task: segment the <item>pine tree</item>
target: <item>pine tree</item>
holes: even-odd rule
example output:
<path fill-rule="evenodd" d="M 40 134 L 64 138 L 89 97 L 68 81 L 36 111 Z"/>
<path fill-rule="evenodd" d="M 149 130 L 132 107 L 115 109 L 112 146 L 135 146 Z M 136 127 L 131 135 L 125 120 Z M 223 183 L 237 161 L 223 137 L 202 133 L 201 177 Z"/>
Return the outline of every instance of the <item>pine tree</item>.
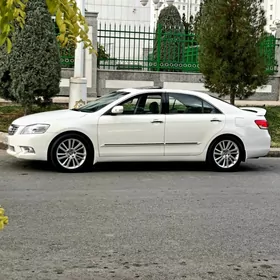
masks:
<path fill-rule="evenodd" d="M 185 13 L 183 13 L 182 18 L 182 22 L 185 28 L 185 33 L 188 34 L 192 34 L 194 31 L 194 17 L 191 15 L 189 19 L 189 21 L 187 21 Z"/>
<path fill-rule="evenodd" d="M 59 48 L 57 43 L 55 31 L 51 16 L 47 8 L 45 0 L 29 0 L 26 9 L 26 20 L 24 29 L 17 27 L 11 39 L 13 46 L 11 53 L 7 54 L 5 49 L 2 47 L 0 56 L 6 56 L 7 65 L 0 64 L 0 81 L 4 86 L 0 93 L 5 99 L 15 100 L 27 109 L 39 99 L 39 97 L 43 97 L 44 101 L 48 101 L 52 97 L 58 94 L 60 90 L 60 76 L 61 72 Z"/>
<path fill-rule="evenodd" d="M 0 49 L 0 97 L 4 99 L 8 99 L 12 101 L 16 101 L 10 93 L 11 82 L 9 66 L 9 55 L 7 55 L 6 51 L 5 46 L 1 46 Z"/>
<path fill-rule="evenodd" d="M 181 63 L 183 58 L 184 38 L 185 34 L 184 27 L 180 14 L 177 9 L 174 5 L 170 5 L 161 10 L 157 23 L 156 35 L 153 52 L 154 60 L 160 61 L 162 65 L 164 65 L 167 63 Z M 159 71 L 169 71 L 170 67 L 165 68 L 164 66 L 161 66 Z"/>
<path fill-rule="evenodd" d="M 230 101 L 233 105 L 236 97 L 242 99 L 247 98 L 255 93 L 256 88 L 267 83 L 269 77 L 265 70 L 266 68 L 264 58 L 261 53 L 259 45 L 265 36 L 264 28 L 266 24 L 265 14 L 260 4 L 261 0 L 206 0 L 203 4 L 196 20 L 195 28 L 197 35 L 197 39 L 200 47 L 199 58 L 200 71 L 204 76 L 205 82 L 205 86 L 212 92 L 218 93 L 220 97 L 230 96 Z"/>

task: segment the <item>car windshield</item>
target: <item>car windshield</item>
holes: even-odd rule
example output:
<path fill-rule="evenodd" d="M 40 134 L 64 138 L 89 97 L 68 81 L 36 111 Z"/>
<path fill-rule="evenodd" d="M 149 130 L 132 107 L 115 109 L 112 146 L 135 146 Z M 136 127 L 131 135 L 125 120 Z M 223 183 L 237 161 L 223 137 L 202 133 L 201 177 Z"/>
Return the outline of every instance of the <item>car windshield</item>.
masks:
<path fill-rule="evenodd" d="M 129 93 L 130 92 L 124 91 L 116 91 L 101 97 L 77 109 L 73 109 L 71 110 L 82 112 L 86 112 L 91 113 L 96 112 L 113 102 L 117 100 L 125 95 Z"/>

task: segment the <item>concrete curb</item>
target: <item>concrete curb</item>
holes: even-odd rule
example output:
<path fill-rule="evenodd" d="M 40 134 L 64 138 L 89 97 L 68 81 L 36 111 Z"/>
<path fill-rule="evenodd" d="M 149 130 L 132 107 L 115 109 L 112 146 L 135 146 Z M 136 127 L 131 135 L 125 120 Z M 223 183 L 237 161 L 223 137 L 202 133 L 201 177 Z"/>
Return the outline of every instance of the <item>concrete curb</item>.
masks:
<path fill-rule="evenodd" d="M 6 150 L 7 148 L 6 140 L 7 134 L 2 132 L 0 132 L 0 150 Z"/>
<path fill-rule="evenodd" d="M 0 150 L 6 150 L 8 146 L 7 145 L 5 142 L 5 139 L 7 135 L 6 133 L 0 132 Z M 266 156 L 269 157 L 280 157 L 280 148 L 271 148 L 271 149 L 268 155 Z"/>
<path fill-rule="evenodd" d="M 7 149 L 7 145 L 1 142 L 0 143 L 0 150 L 6 150 Z"/>
<path fill-rule="evenodd" d="M 274 148 L 272 148 L 267 156 L 268 157 L 280 157 L 280 149 Z"/>

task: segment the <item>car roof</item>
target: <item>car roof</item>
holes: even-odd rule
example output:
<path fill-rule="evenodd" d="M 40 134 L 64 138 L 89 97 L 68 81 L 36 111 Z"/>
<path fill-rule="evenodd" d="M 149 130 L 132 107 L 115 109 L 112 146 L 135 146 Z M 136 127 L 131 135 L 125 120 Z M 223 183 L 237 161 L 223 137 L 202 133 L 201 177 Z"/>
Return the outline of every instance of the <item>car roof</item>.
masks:
<path fill-rule="evenodd" d="M 157 86 L 149 86 L 147 87 L 141 87 L 129 88 L 125 88 L 117 90 L 118 91 L 141 93 L 158 92 L 166 91 L 170 92 L 186 94 L 192 94 L 194 95 L 203 97 L 210 96 L 209 94 L 201 92 L 188 90 L 174 89 L 167 89 Z"/>

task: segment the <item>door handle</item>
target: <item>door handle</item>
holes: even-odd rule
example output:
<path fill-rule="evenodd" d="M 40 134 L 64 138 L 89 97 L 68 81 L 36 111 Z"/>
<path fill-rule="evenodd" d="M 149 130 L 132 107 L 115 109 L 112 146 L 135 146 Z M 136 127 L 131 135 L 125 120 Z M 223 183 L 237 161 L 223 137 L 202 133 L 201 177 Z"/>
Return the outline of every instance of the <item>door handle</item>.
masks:
<path fill-rule="evenodd" d="M 212 119 L 211 122 L 222 122 L 222 120 L 216 119 Z"/>
<path fill-rule="evenodd" d="M 158 120 L 154 120 L 150 123 L 163 123 L 163 121 Z"/>

